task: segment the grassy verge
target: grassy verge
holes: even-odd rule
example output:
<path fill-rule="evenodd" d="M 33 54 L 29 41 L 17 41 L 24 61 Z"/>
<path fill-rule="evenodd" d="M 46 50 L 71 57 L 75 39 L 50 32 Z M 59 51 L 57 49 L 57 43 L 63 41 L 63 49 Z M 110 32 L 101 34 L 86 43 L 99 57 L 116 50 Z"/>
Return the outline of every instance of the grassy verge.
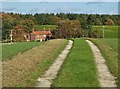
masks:
<path fill-rule="evenodd" d="M 100 50 L 103 56 L 106 60 L 106 64 L 108 65 L 110 71 L 113 75 L 117 77 L 118 71 L 118 39 L 116 38 L 112 39 L 91 39 L 91 40 Z"/>
<path fill-rule="evenodd" d="M 74 44 L 72 49 L 71 50 L 71 51 L 63 64 L 61 69 L 59 73 L 57 78 L 53 81 L 53 85 L 51 86 L 56 87 L 99 87 L 99 83 L 97 75 L 97 71 L 93 55 L 91 50 L 89 46 L 84 39 L 74 39 Z"/>
<path fill-rule="evenodd" d="M 34 47 L 35 46 L 37 46 L 42 44 L 44 43 L 36 42 L 18 42 L 20 43 L 7 44 L 3 44 L 2 47 L 2 60 L 4 61 L 10 59 L 14 56 L 18 54 L 19 53 L 25 52 L 26 51 Z"/>
<path fill-rule="evenodd" d="M 36 81 L 38 77 L 42 75 L 50 66 L 58 56 L 65 47 L 68 42 L 67 40 L 63 40 L 57 39 L 59 40 L 52 40 L 44 43 L 44 45 L 38 46 L 32 49 L 14 57 L 14 60 L 6 61 L 3 62 L 3 86 L 4 86 L 11 87 L 9 86 L 16 87 L 14 86 L 19 87 L 34 87 L 36 85 Z"/>
<path fill-rule="evenodd" d="M 35 25 L 34 28 L 35 30 L 51 30 L 55 29 L 55 25 Z M 46 29 L 44 29 L 44 28 L 45 28 Z"/>

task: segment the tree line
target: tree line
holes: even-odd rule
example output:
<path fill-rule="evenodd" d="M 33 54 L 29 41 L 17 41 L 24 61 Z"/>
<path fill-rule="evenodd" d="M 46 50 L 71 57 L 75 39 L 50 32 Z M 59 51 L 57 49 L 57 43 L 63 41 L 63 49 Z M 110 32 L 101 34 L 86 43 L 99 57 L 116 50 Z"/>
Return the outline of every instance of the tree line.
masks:
<path fill-rule="evenodd" d="M 84 36 L 82 35 L 87 34 L 86 36 L 92 37 L 91 29 L 92 25 L 116 25 L 120 24 L 120 19 L 119 21 L 118 15 L 109 15 L 91 14 L 83 14 L 63 13 L 56 13 L 58 14 L 50 13 L 37 13 L 33 15 L 34 14 L 27 14 L 11 13 L 7 13 L 1 12 L 3 13 L 0 13 L 2 17 L 1 16 L 2 22 L 2 40 L 9 39 L 10 30 L 12 30 L 14 35 L 13 39 L 14 38 L 16 38 L 19 42 L 22 39 L 24 39 L 24 34 L 28 34 L 31 33 L 32 29 L 33 29 L 34 25 L 56 25 L 56 29 L 52 31 L 53 35 L 54 33 L 53 38 L 64 38 L 79 37 Z"/>
<path fill-rule="evenodd" d="M 55 25 L 55 22 L 54 21 L 56 18 L 57 17 L 63 20 L 67 19 L 72 20 L 79 20 L 81 22 L 81 26 L 83 24 L 87 24 L 87 20 L 90 16 L 91 17 L 92 25 L 118 25 L 119 22 L 118 15 L 106 15 L 92 14 L 80 14 L 66 13 L 68 14 L 62 13 L 56 13 L 58 14 L 50 13 L 51 14 L 46 13 L 42 13 L 40 14 L 36 13 L 35 15 L 34 13 L 32 20 L 34 18 L 36 20 L 36 24 L 43 25 Z M 28 14 L 22 17 L 30 17 L 31 19 L 32 15 L 30 14 Z"/>

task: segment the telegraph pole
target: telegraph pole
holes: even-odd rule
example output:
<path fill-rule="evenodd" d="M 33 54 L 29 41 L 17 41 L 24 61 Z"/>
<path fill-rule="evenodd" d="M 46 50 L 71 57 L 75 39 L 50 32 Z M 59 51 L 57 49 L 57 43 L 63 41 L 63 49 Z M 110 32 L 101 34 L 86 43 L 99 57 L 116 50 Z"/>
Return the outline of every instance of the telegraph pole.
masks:
<path fill-rule="evenodd" d="M 104 37 L 104 25 L 103 27 L 103 39 Z"/>
<path fill-rule="evenodd" d="M 10 32 L 10 39 L 12 44 L 13 37 L 11 36 L 13 36 L 12 31 L 11 29 Z"/>

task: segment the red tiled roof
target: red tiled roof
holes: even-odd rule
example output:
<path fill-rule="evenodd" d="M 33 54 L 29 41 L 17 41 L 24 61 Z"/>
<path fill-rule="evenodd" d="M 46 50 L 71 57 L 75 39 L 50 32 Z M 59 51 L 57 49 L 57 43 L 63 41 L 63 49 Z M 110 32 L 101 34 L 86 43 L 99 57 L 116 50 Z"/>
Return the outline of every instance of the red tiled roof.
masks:
<path fill-rule="evenodd" d="M 52 33 L 49 31 L 34 31 L 30 34 L 39 35 L 48 35 Z"/>

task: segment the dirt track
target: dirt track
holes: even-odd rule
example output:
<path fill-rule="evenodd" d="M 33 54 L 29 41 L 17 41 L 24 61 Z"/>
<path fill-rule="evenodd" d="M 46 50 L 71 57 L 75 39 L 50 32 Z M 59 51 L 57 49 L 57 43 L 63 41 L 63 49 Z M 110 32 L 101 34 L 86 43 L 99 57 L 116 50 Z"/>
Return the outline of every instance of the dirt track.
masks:
<path fill-rule="evenodd" d="M 111 74 L 108 69 L 107 64 L 106 66 L 105 60 L 102 56 L 99 49 L 90 41 L 88 40 L 86 40 L 87 42 L 90 46 L 93 52 L 95 59 L 97 67 L 98 73 L 98 77 L 100 84 L 101 87 L 116 87 L 116 84 L 115 79 Z"/>
<path fill-rule="evenodd" d="M 60 70 L 61 66 L 68 54 L 72 46 L 73 42 L 74 41 L 69 40 L 69 43 L 66 47 L 58 57 L 52 65 L 45 73 L 44 75 L 40 76 L 40 77 L 37 81 L 37 86 L 35 87 L 50 87 L 52 83 L 52 80 L 56 78 L 59 70 Z"/>

